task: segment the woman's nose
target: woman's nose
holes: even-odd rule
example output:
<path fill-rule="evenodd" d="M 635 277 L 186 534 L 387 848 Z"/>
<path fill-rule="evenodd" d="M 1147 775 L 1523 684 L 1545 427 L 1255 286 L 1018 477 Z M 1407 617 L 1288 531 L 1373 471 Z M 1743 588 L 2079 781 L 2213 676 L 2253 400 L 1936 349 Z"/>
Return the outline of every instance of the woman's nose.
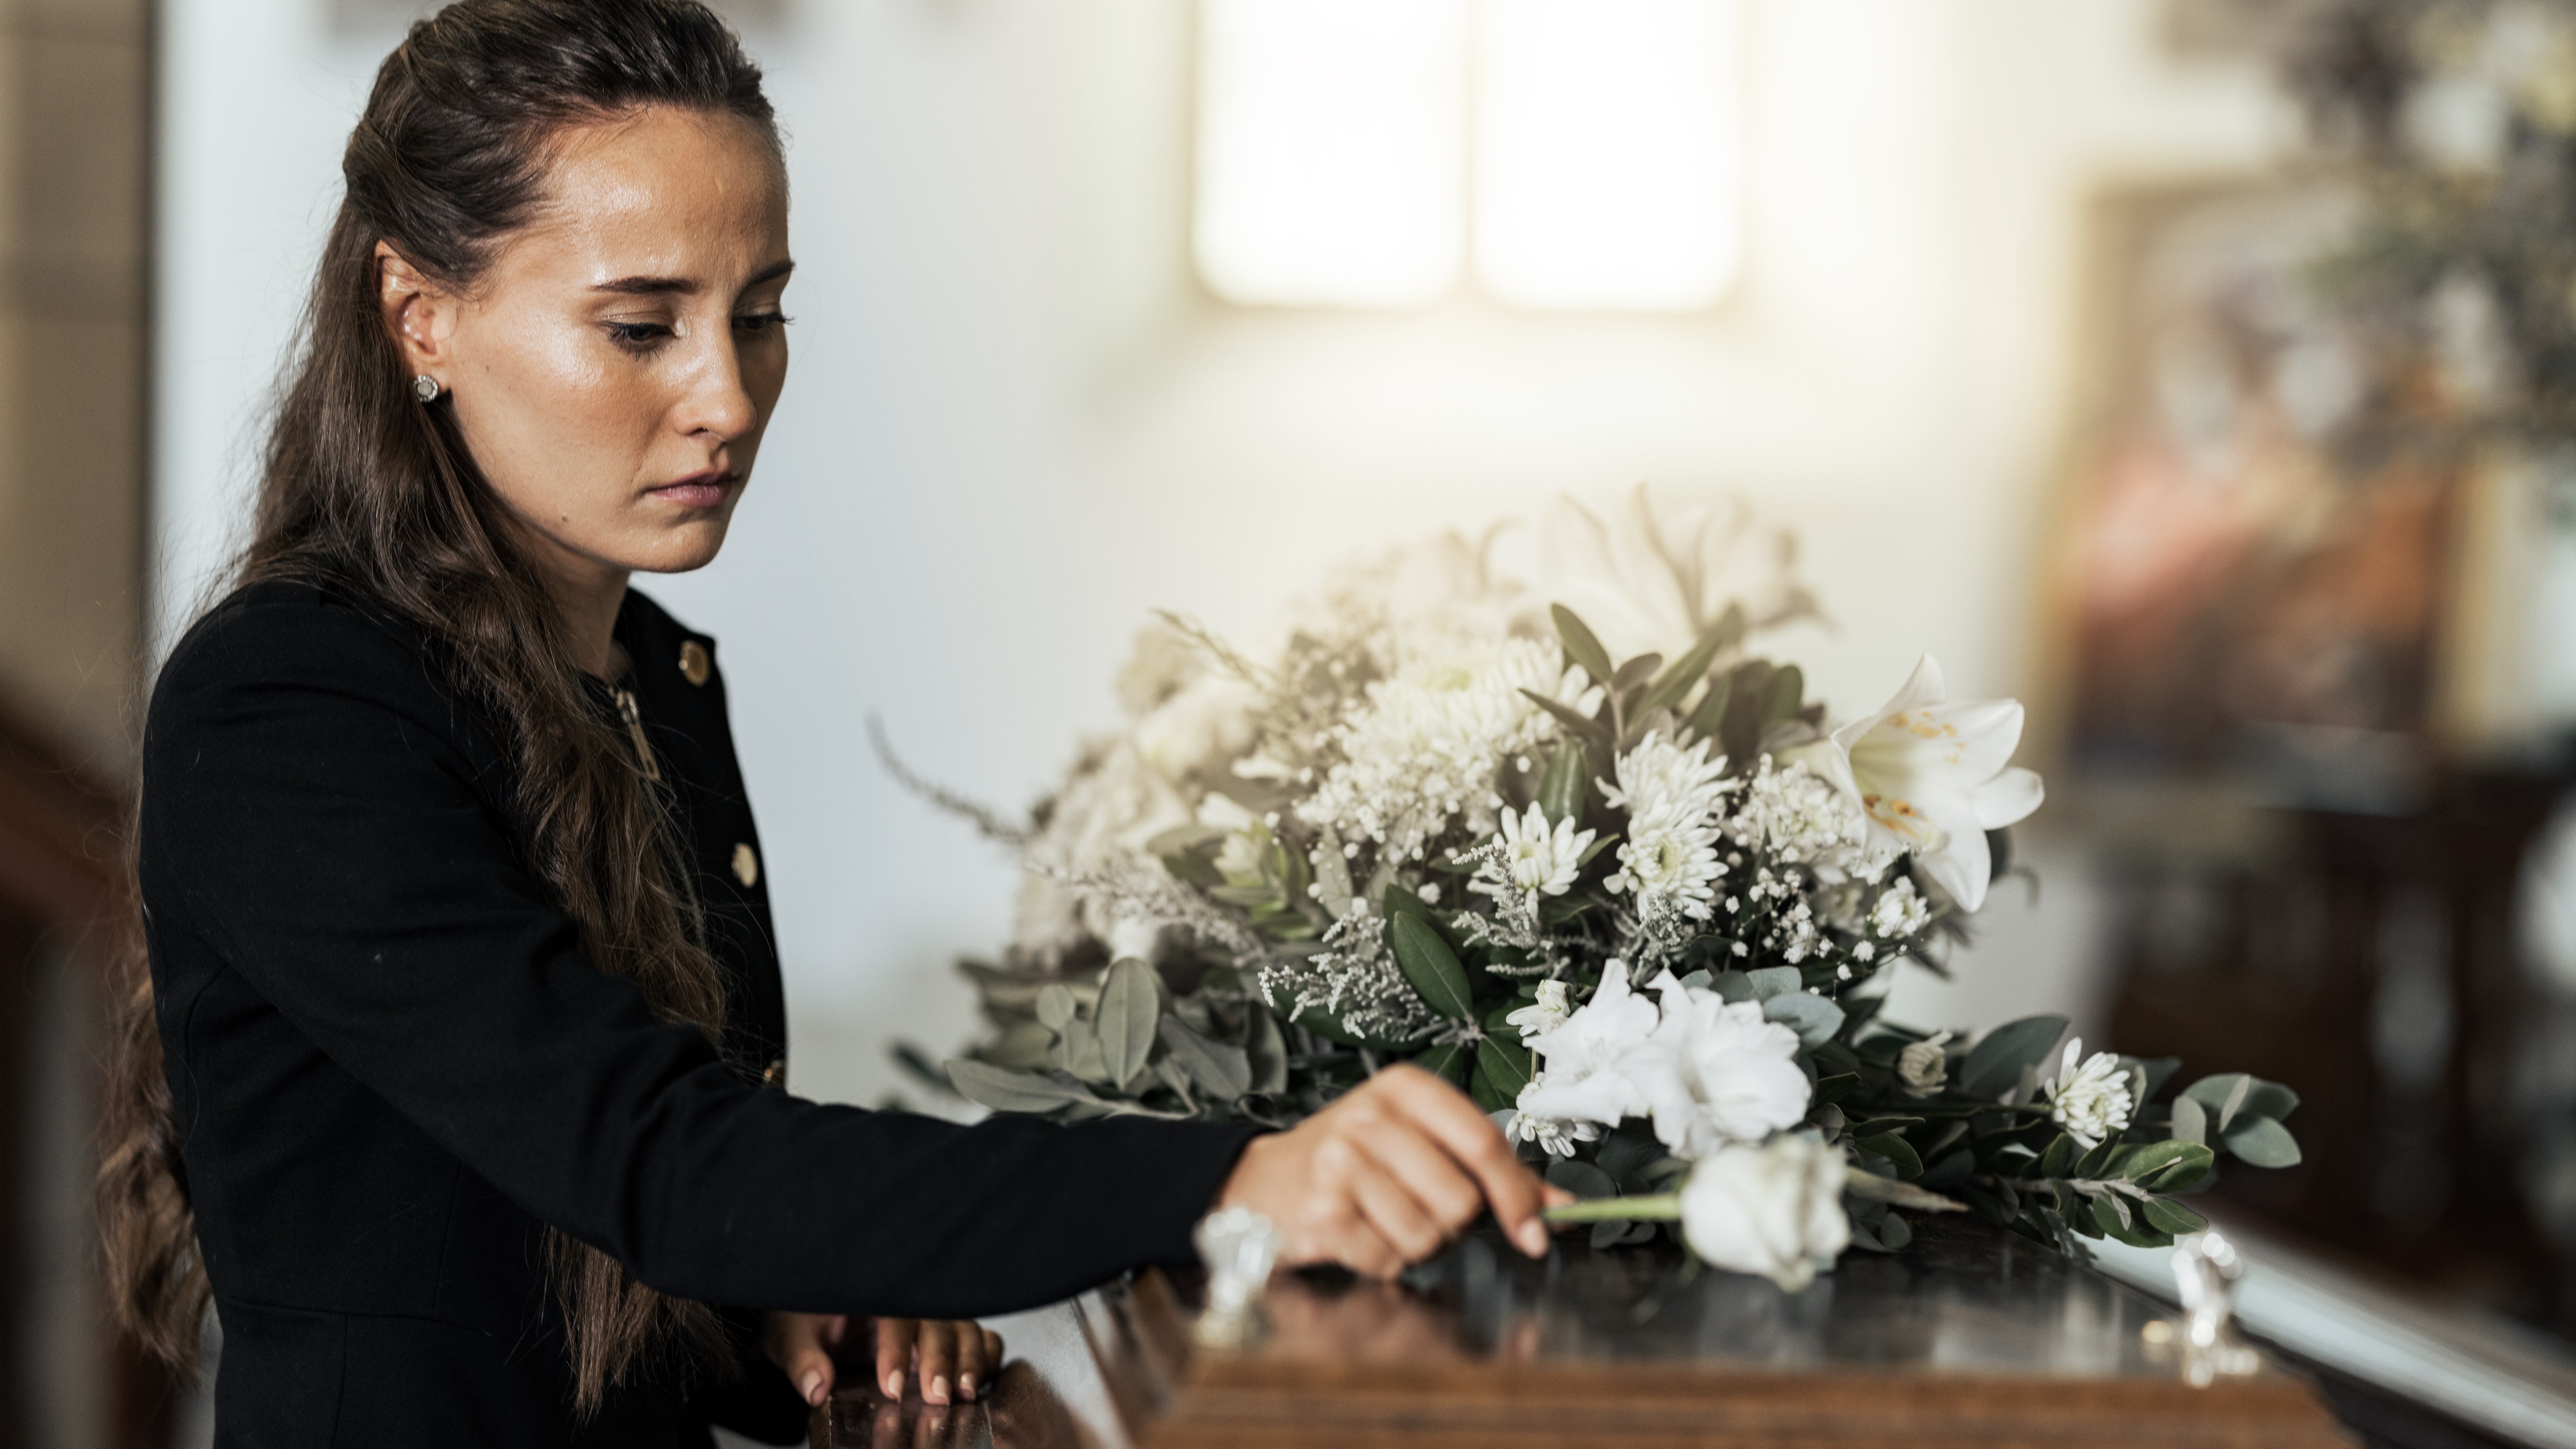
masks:
<path fill-rule="evenodd" d="M 703 365 L 695 369 L 691 388 L 682 401 L 676 421 L 682 432 L 692 435 L 707 434 L 727 442 L 748 432 L 756 420 L 757 408 L 744 384 L 740 359 L 728 329 L 711 346 Z"/>

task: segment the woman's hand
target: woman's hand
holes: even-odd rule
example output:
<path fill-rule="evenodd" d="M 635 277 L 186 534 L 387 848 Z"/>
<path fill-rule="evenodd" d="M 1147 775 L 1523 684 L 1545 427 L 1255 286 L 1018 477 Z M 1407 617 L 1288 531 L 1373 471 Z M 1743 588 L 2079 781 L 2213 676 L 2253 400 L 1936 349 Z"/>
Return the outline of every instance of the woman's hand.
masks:
<path fill-rule="evenodd" d="M 922 1398 L 927 1403 L 944 1405 L 958 1399 L 973 1400 L 990 1384 L 1002 1361 L 1003 1340 L 975 1323 L 882 1318 L 873 1320 L 876 1383 L 890 1399 L 902 1399 L 904 1376 L 917 1367 Z M 836 1381 L 835 1352 L 848 1336 L 848 1317 L 772 1312 L 764 1324 L 764 1348 L 810 1405 L 821 1406 Z"/>
<path fill-rule="evenodd" d="M 1291 1130 L 1251 1141 L 1213 1206 L 1247 1208 L 1267 1216 L 1283 1235 L 1282 1266 L 1336 1261 L 1366 1275 L 1385 1277 L 1432 1254 L 1489 1206 L 1510 1239 L 1533 1258 L 1546 1254 L 1549 1234 L 1540 1210 L 1572 1196 L 1544 1183 L 1519 1162 L 1498 1129 L 1467 1097 L 1441 1079 L 1414 1066 L 1389 1067 Z"/>

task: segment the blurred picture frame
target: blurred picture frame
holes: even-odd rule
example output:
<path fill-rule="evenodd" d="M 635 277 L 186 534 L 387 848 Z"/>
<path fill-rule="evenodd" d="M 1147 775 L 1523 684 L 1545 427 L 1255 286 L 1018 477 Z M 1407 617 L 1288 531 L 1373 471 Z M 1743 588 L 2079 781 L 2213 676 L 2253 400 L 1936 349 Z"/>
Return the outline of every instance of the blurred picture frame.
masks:
<path fill-rule="evenodd" d="M 2336 311 L 2319 263 L 2350 228 L 2358 201 L 2331 179 L 2257 176 L 2113 186 L 2096 196 L 2074 372 L 2073 421 L 2053 517 L 2043 531 L 2041 735 L 2071 780 L 2104 786 L 2218 785 L 2265 803 L 2375 813 L 2402 813 L 2423 797 L 2451 717 L 2465 607 L 2464 513 L 2479 478 L 2476 456 L 2425 428 L 2422 443 L 2354 449 L 2355 424 L 2388 401 L 2374 392 L 2369 340 Z"/>

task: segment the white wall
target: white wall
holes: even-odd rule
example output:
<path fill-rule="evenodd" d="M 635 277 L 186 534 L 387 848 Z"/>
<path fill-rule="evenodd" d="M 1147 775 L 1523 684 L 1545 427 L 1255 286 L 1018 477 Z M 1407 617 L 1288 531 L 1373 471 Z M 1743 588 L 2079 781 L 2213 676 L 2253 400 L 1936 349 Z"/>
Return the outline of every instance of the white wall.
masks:
<path fill-rule="evenodd" d="M 1929 648 L 1964 692 L 2025 689 L 2035 551 L 2067 404 L 2084 197 L 2105 178 L 2252 168 L 2292 134 L 2288 117 L 2253 70 L 2172 67 L 2156 53 L 2149 0 L 1770 0 L 1755 6 L 1752 231 L 1744 286 L 1716 316 L 1684 320 L 1523 317 L 1464 303 L 1409 317 L 1229 313 L 1201 300 L 1182 268 L 1189 10 L 1178 0 L 803 0 L 755 38 L 794 141 L 796 370 L 727 555 L 704 574 L 645 586 L 722 641 L 740 740 L 769 848 L 805 1092 L 872 1099 L 888 1082 L 881 1045 L 899 1033 L 945 1048 L 969 1025 L 946 960 L 1000 943 L 1012 881 L 1007 863 L 886 781 L 862 739 L 874 711 L 923 771 L 1005 805 L 1032 799 L 1086 729 L 1110 722 L 1109 675 L 1147 607 L 1166 604 L 1241 629 L 1350 550 L 1645 476 L 1678 492 L 1738 488 L 1805 531 L 1810 567 L 1841 627 L 1788 641 L 1833 699 L 1871 705 Z M 317 0 L 166 0 L 159 469 L 163 619 L 181 618 L 240 505 L 248 432 L 334 200 L 336 153 L 389 33 L 334 38 Z M 1922 1015 L 1961 1021 L 2097 1003 L 2082 860 L 2059 856 L 2043 913 L 1999 890 L 1990 944 L 1954 990 L 1914 997 Z"/>

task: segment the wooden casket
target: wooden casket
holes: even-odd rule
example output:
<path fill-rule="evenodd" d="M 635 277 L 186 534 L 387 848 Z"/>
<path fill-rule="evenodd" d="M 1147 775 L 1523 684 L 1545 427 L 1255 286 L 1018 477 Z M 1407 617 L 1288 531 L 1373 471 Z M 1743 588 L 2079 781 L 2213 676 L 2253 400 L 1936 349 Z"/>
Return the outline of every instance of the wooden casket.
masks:
<path fill-rule="evenodd" d="M 1593 1251 L 1568 1234 L 1546 1262 L 1527 1261 L 1488 1237 L 1471 1237 L 1396 1285 L 1283 1273 L 1272 1279 L 1265 1334 L 1241 1349 L 1210 1349 L 1194 1342 L 1195 1276 L 1148 1273 L 1087 1295 L 1070 1308 L 1081 1353 L 1012 1364 L 984 1403 L 939 1410 L 853 1386 L 816 1415 L 817 1446 L 1092 1446 L 1365 1449 L 1535 1449 L 1539 1446 L 1896 1446 L 1900 1449 L 2111 1446 L 2329 1446 L 2349 1443 L 2307 1381 L 2266 1361 L 2246 1375 L 2191 1375 L 2157 1330 L 2168 1310 L 2102 1274 L 1979 1221 L 1929 1220 L 1900 1255 L 1848 1254 L 1837 1270 L 1796 1295 L 1739 1274 L 1688 1271 L 1678 1251 L 1664 1246 Z"/>

